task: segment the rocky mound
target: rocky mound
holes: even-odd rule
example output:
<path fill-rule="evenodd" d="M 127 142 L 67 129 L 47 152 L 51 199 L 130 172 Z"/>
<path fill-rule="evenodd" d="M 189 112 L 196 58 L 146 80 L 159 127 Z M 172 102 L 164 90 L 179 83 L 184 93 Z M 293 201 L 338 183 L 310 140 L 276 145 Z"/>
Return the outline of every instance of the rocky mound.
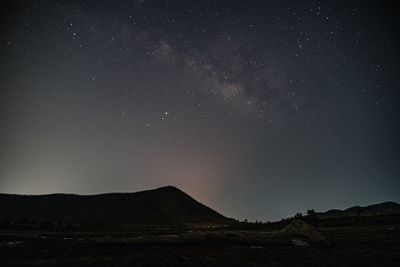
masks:
<path fill-rule="evenodd" d="M 308 224 L 301 220 L 295 220 L 292 222 L 286 227 L 280 231 L 280 235 L 281 234 L 285 236 L 296 237 L 300 237 L 304 238 L 309 241 L 316 242 L 325 239 L 325 236 L 319 232 L 312 226 Z"/>

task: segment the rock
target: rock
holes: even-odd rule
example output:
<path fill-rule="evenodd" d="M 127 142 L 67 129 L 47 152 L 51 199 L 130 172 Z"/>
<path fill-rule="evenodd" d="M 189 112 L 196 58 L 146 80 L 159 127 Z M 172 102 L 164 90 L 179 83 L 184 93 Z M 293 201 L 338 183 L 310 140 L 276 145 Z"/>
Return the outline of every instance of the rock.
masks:
<path fill-rule="evenodd" d="M 291 240 L 292 242 L 295 246 L 299 246 L 303 247 L 308 246 L 310 245 L 306 242 L 302 240 L 298 239 L 293 239 Z"/>
<path fill-rule="evenodd" d="M 280 231 L 280 234 L 287 236 L 299 236 L 304 238 L 309 241 L 316 242 L 325 239 L 325 236 L 319 232 L 312 226 L 308 224 L 301 220 L 295 220 L 292 222 L 286 227 Z"/>

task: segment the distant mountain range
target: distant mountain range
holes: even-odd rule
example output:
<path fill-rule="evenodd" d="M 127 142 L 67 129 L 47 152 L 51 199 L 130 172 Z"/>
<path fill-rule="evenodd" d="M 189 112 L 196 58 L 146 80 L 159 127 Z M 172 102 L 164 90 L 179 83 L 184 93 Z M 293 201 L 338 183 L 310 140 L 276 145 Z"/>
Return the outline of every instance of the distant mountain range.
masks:
<path fill-rule="evenodd" d="M 39 221 L 60 221 L 73 223 L 88 222 L 120 223 L 137 224 L 156 224 L 154 225 L 185 223 L 204 223 L 227 224 L 234 222 L 234 220 L 227 218 L 197 201 L 177 188 L 172 186 L 168 186 L 161 188 L 133 193 L 116 193 L 93 195 L 58 194 L 42 195 L 22 195 L 0 194 L 0 220 L 17 220 L 23 218 L 33 219 Z"/>
<path fill-rule="evenodd" d="M 161 188 L 133 193 L 115 193 L 92 195 L 59 194 L 39 195 L 26 195 L 0 194 L 0 220 L 9 220 L 13 221 L 23 219 L 35 220 L 39 222 L 52 221 L 61 221 L 67 223 L 85 223 L 92 222 L 152 225 L 178 224 L 183 223 L 206 224 L 233 224 L 235 220 L 224 216 L 197 201 L 176 187 L 168 186 Z M 400 204 L 393 202 L 385 202 L 364 207 L 356 206 L 344 210 L 334 209 L 316 213 L 320 219 L 360 216 L 367 216 L 400 214 Z"/>
<path fill-rule="evenodd" d="M 363 207 L 361 206 L 354 206 L 344 210 L 336 209 L 329 210 L 325 212 L 321 212 L 317 213 L 318 217 L 322 219 L 331 218 L 345 217 L 360 216 L 372 216 L 381 215 L 400 214 L 400 204 L 395 202 L 382 202 L 384 203 L 375 204 Z"/>

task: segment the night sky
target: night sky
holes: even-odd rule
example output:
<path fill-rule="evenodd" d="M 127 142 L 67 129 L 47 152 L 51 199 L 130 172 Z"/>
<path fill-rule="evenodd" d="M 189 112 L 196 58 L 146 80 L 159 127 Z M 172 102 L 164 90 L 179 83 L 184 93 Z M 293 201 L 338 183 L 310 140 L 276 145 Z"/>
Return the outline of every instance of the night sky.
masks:
<path fill-rule="evenodd" d="M 400 31 L 399 22 L 400 10 L 395 1 L 148 1 L 22 1 L 2 2 L 0 32 L 0 192 L 31 194 L 62 192 L 85 194 L 108 192 L 132 192 L 169 185 L 177 186 L 201 202 L 226 215 L 241 219 L 276 220 L 311 208 L 320 210 L 370 204 L 383 201 L 400 201 L 400 87 Z"/>

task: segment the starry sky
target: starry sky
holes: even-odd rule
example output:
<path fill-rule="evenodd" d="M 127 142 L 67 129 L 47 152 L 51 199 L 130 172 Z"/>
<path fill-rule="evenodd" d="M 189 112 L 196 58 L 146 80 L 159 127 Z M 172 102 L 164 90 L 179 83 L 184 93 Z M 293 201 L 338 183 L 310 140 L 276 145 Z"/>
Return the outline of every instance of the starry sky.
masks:
<path fill-rule="evenodd" d="M 166 1 L 145 0 L 131 1 L 51 1 L 2 1 L 0 32 L 0 192 L 31 194 L 62 192 L 85 194 L 108 192 L 132 192 L 168 185 L 175 185 L 203 203 L 226 215 L 240 219 L 277 220 L 311 208 L 320 210 L 370 204 L 382 201 L 400 201 L 400 113 L 399 100 L 400 48 L 399 5 L 394 1 L 197 1 L 192 0 Z"/>

